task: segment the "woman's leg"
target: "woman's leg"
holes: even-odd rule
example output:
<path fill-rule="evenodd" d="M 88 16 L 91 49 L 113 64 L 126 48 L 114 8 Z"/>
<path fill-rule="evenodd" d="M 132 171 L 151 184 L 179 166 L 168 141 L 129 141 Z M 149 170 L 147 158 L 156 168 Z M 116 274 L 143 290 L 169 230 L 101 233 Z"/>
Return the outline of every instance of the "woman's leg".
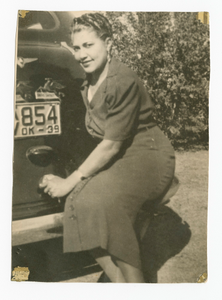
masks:
<path fill-rule="evenodd" d="M 125 283 L 126 281 L 120 269 L 117 265 L 115 265 L 110 255 L 104 250 L 100 248 L 97 248 L 90 251 L 91 254 L 95 259 L 104 271 L 111 281 L 111 282 L 118 283 Z"/>
<path fill-rule="evenodd" d="M 116 260 L 116 262 L 122 273 L 127 283 L 145 283 L 142 271 L 141 270 L 134 267 L 120 260 Z"/>
<path fill-rule="evenodd" d="M 100 248 L 97 248 L 90 251 L 90 252 L 104 271 L 111 281 L 117 283 L 144 283 L 144 280 L 142 271 L 128 264 L 109 255 L 108 252 Z M 113 261 L 115 260 L 116 264 Z"/>

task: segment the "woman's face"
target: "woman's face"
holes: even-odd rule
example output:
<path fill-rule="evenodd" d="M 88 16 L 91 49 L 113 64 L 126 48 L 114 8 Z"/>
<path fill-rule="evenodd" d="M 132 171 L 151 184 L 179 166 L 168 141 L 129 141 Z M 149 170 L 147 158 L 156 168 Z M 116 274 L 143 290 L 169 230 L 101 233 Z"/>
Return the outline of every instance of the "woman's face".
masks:
<path fill-rule="evenodd" d="M 82 66 L 86 73 L 94 73 L 101 72 L 105 66 L 107 62 L 107 51 L 111 45 L 111 41 L 108 37 L 105 41 L 98 37 L 97 33 L 93 30 L 89 29 L 84 29 L 79 32 L 75 32 L 71 37 L 74 51 L 74 55 L 76 59 Z"/>

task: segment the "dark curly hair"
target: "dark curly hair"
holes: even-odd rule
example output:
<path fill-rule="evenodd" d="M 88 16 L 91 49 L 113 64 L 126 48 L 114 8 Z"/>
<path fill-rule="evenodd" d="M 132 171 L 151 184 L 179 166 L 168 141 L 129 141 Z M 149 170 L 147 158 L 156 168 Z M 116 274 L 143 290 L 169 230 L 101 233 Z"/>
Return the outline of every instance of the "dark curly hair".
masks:
<path fill-rule="evenodd" d="M 99 13 L 88 13 L 81 16 L 82 17 L 75 18 L 74 17 L 73 22 L 71 25 L 71 33 L 80 32 L 82 29 L 91 28 L 95 31 L 100 38 L 104 40 L 109 37 L 110 38 L 112 38 L 112 27 L 107 18 L 101 14 Z"/>

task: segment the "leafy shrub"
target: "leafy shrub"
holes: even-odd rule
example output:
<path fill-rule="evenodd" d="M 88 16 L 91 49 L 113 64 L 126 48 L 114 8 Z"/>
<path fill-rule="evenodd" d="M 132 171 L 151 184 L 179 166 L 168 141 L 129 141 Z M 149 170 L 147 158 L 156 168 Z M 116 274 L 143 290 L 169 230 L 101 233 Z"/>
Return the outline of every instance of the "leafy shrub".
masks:
<path fill-rule="evenodd" d="M 208 147 L 208 108 L 210 65 L 209 34 L 209 25 L 202 24 L 196 17 L 196 13 L 142 12 L 138 13 L 114 12 L 105 13 L 112 23 L 114 30 L 114 42 L 113 53 L 136 72 L 143 82 L 151 96 L 155 104 L 155 117 L 159 125 L 165 133 L 171 140 L 175 148 L 187 148 L 201 146 Z"/>

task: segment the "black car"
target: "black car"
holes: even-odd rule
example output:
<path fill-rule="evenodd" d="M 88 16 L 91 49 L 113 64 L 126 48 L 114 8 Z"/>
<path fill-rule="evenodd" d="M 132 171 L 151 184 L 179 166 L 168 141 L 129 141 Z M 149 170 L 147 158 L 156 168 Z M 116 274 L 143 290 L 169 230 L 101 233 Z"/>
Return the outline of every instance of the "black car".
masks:
<path fill-rule="evenodd" d="M 22 11 L 18 17 L 17 60 L 15 105 L 14 146 L 13 183 L 12 244 L 15 245 L 49 238 L 54 235 L 49 233 L 48 228 L 61 226 L 62 213 L 64 206 L 64 199 L 53 199 L 42 191 L 38 186 L 42 176 L 49 173 L 65 177 L 77 168 L 94 146 L 85 129 L 84 122 L 85 109 L 80 94 L 80 87 L 84 77 L 82 69 L 75 60 L 71 49 L 67 45 L 70 39 L 70 24 L 74 16 L 72 12 Z M 37 229 L 42 234 L 33 234 Z"/>

